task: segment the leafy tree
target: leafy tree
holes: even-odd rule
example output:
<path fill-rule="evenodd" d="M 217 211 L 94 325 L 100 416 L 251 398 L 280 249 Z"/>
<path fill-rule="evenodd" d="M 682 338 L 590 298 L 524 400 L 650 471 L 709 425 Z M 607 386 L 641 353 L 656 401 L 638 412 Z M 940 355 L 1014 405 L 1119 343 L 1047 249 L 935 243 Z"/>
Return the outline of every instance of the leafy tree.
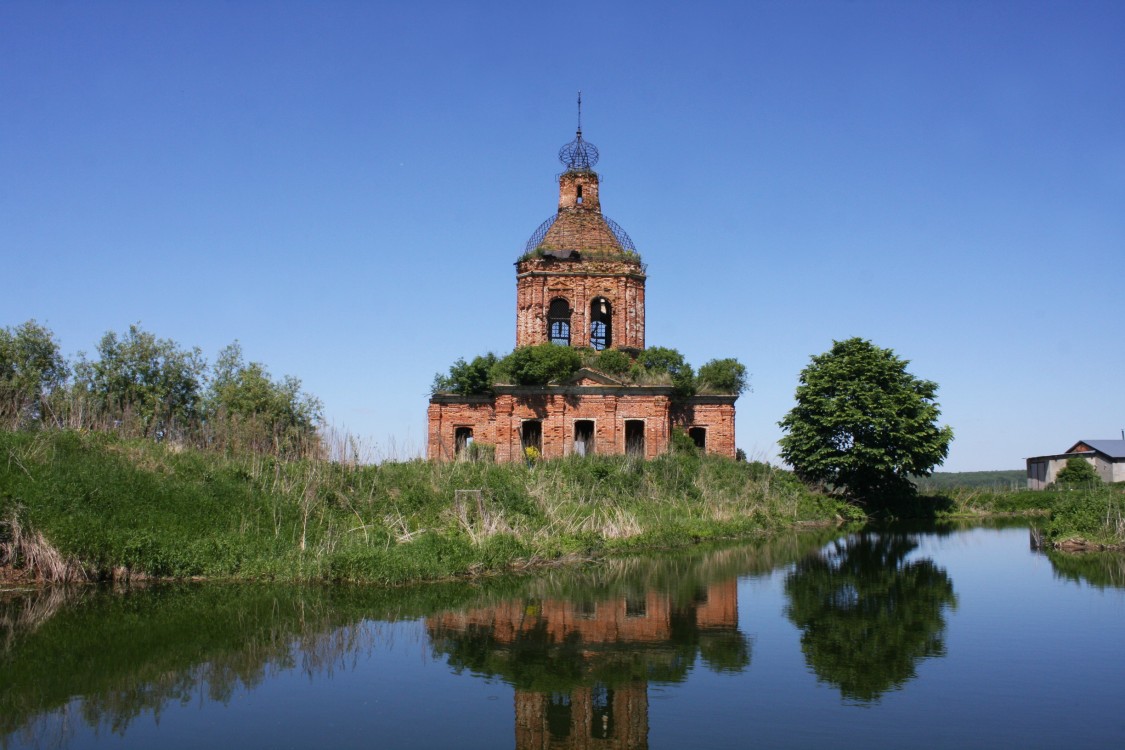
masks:
<path fill-rule="evenodd" d="M 1063 486 L 1090 486 L 1100 483 L 1101 479 L 1093 465 L 1083 457 L 1077 456 L 1072 456 L 1067 459 L 1066 466 L 1059 471 L 1055 479 L 1056 484 Z"/>
<path fill-rule="evenodd" d="M 107 332 L 98 344 L 98 359 L 90 362 L 81 354 L 75 369 L 77 391 L 91 398 L 96 409 L 107 418 L 124 421 L 138 418 L 144 435 L 156 435 L 170 428 L 181 430 L 197 421 L 202 399 L 202 386 L 206 364 L 198 347 L 186 351 L 170 339 L 160 339 L 132 324 L 121 338 L 114 332 Z"/>
<path fill-rule="evenodd" d="M 705 392 L 740 395 L 746 391 L 748 387 L 746 367 L 733 358 L 711 360 L 701 366 L 696 377 L 696 391 Z"/>
<path fill-rule="evenodd" d="M 444 393 L 460 395 L 486 395 L 492 393 L 493 377 L 492 371 L 498 360 L 495 354 L 489 353 L 483 356 L 477 356 L 470 362 L 466 362 L 464 358 L 460 358 L 450 367 L 448 375 L 436 374 L 431 389 L 432 394 Z"/>
<path fill-rule="evenodd" d="M 830 352 L 812 357 L 811 364 L 802 371 L 796 394 L 796 405 L 779 424 L 786 433 L 779 442 L 782 456 L 805 481 L 826 483 L 858 500 L 875 501 L 915 492 L 909 475 L 926 476 L 945 459 L 953 433 L 950 427 L 935 424 L 940 412 L 935 397 L 938 386 L 934 382 L 919 379 L 906 371 L 907 361 L 897 357 L 891 350 L 878 347 L 866 340 L 854 338 L 835 342 Z"/>
<path fill-rule="evenodd" d="M 868 702 L 878 700 L 883 693 L 914 678 L 916 663 L 924 658 L 944 655 L 945 610 L 956 607 L 956 597 L 949 574 L 930 560 L 905 561 L 907 556 L 918 544 L 909 536 L 898 534 L 881 535 L 864 534 L 837 542 L 798 563 L 785 579 L 785 591 L 788 598 L 787 616 L 801 632 L 801 647 L 808 664 L 820 680 L 836 685 L 844 698 Z"/>
<path fill-rule="evenodd" d="M 38 420 L 43 418 L 48 397 L 62 388 L 69 374 L 69 368 L 51 331 L 34 320 L 29 320 L 13 329 L 0 328 L 0 417 L 7 418 Z"/>
<path fill-rule="evenodd" d="M 302 391 L 300 380 L 289 375 L 275 382 L 263 364 L 256 362 L 245 364 L 240 344 L 236 340 L 221 351 L 215 365 L 214 374 L 207 401 L 210 418 L 241 429 L 241 433 L 233 436 L 250 443 L 249 447 L 259 450 L 277 450 L 288 452 L 304 449 L 309 441 L 315 442 L 316 429 L 322 420 L 323 407 L 320 400 Z"/>
<path fill-rule="evenodd" d="M 674 389 L 674 395 L 681 398 L 693 395 L 695 391 L 695 382 L 693 369 L 678 350 L 664 347 L 652 347 L 644 350 L 638 354 L 634 368 L 634 376 L 638 379 L 643 379 L 644 375 L 659 374 L 665 374 L 669 376 Z"/>
<path fill-rule="evenodd" d="M 496 363 L 493 373 L 496 382 L 506 382 L 518 385 L 543 385 L 568 378 L 580 369 L 582 365 L 581 353 L 574 348 L 548 343 L 531 346 L 519 347 Z"/>

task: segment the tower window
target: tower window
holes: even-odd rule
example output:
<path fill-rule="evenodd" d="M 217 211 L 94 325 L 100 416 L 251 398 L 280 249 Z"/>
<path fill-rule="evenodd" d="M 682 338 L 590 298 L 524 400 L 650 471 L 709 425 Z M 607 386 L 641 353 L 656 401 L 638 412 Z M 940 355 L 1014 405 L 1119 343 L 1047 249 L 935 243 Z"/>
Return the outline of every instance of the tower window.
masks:
<path fill-rule="evenodd" d="M 611 327 L 612 319 L 612 311 L 609 301 L 603 297 L 597 297 L 591 302 L 590 315 L 590 345 L 594 350 L 600 351 L 609 348 L 612 343 Z"/>
<path fill-rule="evenodd" d="M 568 302 L 561 298 L 556 298 L 551 301 L 548 310 L 548 338 L 551 343 L 566 346 L 570 346 L 570 331 L 571 309 Z"/>
<path fill-rule="evenodd" d="M 583 204 L 583 197 L 582 186 L 578 184 L 577 188 L 576 199 L 577 204 Z"/>

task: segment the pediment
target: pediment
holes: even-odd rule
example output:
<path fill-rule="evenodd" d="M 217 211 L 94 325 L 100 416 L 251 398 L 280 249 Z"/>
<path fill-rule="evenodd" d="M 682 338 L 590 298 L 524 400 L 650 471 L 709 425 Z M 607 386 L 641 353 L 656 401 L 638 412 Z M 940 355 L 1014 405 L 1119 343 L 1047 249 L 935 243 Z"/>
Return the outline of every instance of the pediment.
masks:
<path fill-rule="evenodd" d="M 569 378 L 560 384 L 566 385 L 589 386 L 624 386 L 624 382 L 591 368 L 582 368 Z"/>

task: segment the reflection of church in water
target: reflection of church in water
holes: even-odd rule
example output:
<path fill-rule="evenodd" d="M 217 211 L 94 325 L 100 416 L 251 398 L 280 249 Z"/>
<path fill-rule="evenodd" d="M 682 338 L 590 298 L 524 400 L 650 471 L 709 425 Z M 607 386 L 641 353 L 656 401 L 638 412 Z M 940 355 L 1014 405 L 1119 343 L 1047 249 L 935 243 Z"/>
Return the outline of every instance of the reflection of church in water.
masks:
<path fill-rule="evenodd" d="M 436 652 L 445 655 L 452 666 L 488 676 L 497 676 L 515 686 L 515 722 L 516 748 L 531 750 L 571 748 L 646 748 L 648 735 L 648 682 L 682 682 L 698 656 L 714 670 L 743 669 L 749 662 L 748 644 L 738 629 L 736 578 L 731 579 L 679 593 L 626 591 L 590 599 L 524 599 L 504 602 L 494 607 L 447 613 L 428 619 L 428 629 Z"/>

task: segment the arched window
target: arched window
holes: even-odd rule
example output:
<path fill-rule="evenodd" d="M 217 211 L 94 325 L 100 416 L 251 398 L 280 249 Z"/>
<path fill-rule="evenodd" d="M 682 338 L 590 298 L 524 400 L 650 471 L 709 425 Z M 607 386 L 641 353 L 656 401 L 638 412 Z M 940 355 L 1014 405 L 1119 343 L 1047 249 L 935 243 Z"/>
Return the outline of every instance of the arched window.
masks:
<path fill-rule="evenodd" d="M 551 343 L 566 346 L 570 346 L 570 331 L 571 309 L 568 302 L 561 298 L 556 298 L 551 301 L 548 311 L 548 338 Z"/>
<path fill-rule="evenodd" d="M 611 331 L 612 312 L 610 302 L 603 297 L 596 297 L 591 301 L 590 320 L 590 346 L 597 351 L 605 350 L 611 346 L 612 342 Z"/>

